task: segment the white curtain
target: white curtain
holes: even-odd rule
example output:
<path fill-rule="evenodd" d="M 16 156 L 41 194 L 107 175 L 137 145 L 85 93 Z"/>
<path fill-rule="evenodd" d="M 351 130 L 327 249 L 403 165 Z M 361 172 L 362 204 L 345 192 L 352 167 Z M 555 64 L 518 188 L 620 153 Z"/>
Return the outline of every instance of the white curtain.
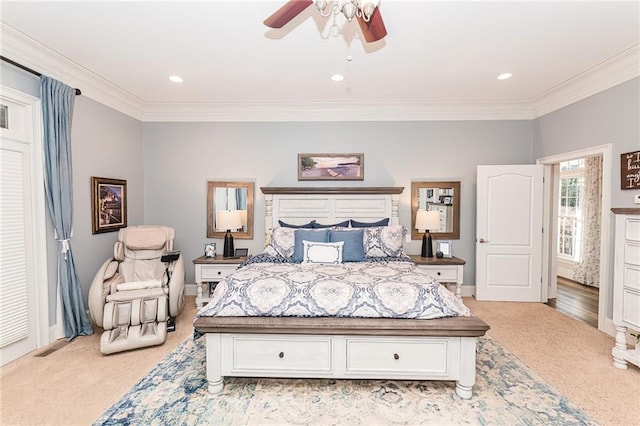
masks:
<path fill-rule="evenodd" d="M 584 187 L 584 193 L 582 198 L 583 204 L 582 210 L 583 214 L 583 231 L 581 247 L 581 259 L 576 268 L 574 274 L 574 280 L 589 286 L 599 287 L 600 259 L 601 220 L 602 198 L 602 157 L 599 156 L 585 158 Z"/>

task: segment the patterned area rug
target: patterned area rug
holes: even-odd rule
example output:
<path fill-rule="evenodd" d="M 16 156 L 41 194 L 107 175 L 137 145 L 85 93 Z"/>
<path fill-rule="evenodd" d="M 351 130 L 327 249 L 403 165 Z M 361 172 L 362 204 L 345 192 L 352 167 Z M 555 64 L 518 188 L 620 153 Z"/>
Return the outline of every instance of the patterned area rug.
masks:
<path fill-rule="evenodd" d="M 444 425 L 596 425 L 587 415 L 543 381 L 492 338 L 480 338 L 477 360 L 478 372 L 472 400 L 462 400 L 456 395 L 454 382 L 422 382 L 387 380 L 355 380 L 227 378 L 222 393 L 215 395 L 208 394 L 205 373 L 205 338 L 195 340 L 188 338 L 181 344 L 93 424 L 100 425 L 142 424 L 147 425 L 294 425 L 305 424 L 322 425 L 417 425 L 421 424 Z"/>

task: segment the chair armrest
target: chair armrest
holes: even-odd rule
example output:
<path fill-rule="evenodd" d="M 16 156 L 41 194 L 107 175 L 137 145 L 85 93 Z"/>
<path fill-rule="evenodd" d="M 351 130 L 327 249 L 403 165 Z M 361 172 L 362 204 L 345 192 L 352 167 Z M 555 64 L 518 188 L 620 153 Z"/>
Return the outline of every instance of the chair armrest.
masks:
<path fill-rule="evenodd" d="M 92 320 L 97 326 L 102 327 L 103 323 L 104 305 L 105 305 L 106 297 L 110 292 L 111 284 L 114 280 L 120 280 L 120 274 L 116 273 L 117 269 L 118 263 L 112 259 L 109 259 L 104 262 L 95 275 L 89 290 L 88 299 L 88 304 L 90 316 Z M 113 263 L 115 263 L 115 270 L 114 267 Z"/>
<path fill-rule="evenodd" d="M 185 269 L 183 256 L 181 255 L 173 264 L 173 269 L 169 283 L 169 314 L 173 317 L 177 316 L 182 312 L 184 305 L 185 279 Z"/>

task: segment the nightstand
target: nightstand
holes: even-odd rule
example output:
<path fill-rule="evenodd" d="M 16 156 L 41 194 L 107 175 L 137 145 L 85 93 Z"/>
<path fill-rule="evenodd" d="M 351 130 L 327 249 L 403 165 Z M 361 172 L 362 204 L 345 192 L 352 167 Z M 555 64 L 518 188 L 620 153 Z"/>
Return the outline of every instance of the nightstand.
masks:
<path fill-rule="evenodd" d="M 210 296 L 218 282 L 235 271 L 241 263 L 245 261 L 248 257 L 228 258 L 219 255 L 214 257 L 208 257 L 202 256 L 193 260 L 195 268 L 195 277 L 197 292 L 196 303 L 196 307 L 199 308 L 210 301 Z"/>
<path fill-rule="evenodd" d="M 463 268 L 466 261 L 456 257 L 443 258 L 431 257 L 423 257 L 419 255 L 409 255 L 413 262 L 422 270 L 428 273 L 428 275 L 442 283 L 456 283 L 456 289 L 455 293 L 457 297 L 462 298 Z"/>

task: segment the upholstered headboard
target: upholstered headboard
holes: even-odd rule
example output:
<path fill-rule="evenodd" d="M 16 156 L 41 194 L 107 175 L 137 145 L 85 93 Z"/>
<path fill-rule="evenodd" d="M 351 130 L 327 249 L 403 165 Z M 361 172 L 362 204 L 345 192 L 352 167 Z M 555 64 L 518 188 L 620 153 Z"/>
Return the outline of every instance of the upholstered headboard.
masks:
<path fill-rule="evenodd" d="M 282 187 L 260 187 L 265 197 L 266 211 L 265 222 L 266 230 L 278 225 L 279 220 L 291 224 L 302 224 L 314 220 L 322 224 L 333 224 L 349 219 L 353 219 L 364 222 L 372 222 L 386 218 L 390 218 L 390 224 L 395 225 L 399 224 L 398 213 L 399 199 L 404 187 Z"/>

